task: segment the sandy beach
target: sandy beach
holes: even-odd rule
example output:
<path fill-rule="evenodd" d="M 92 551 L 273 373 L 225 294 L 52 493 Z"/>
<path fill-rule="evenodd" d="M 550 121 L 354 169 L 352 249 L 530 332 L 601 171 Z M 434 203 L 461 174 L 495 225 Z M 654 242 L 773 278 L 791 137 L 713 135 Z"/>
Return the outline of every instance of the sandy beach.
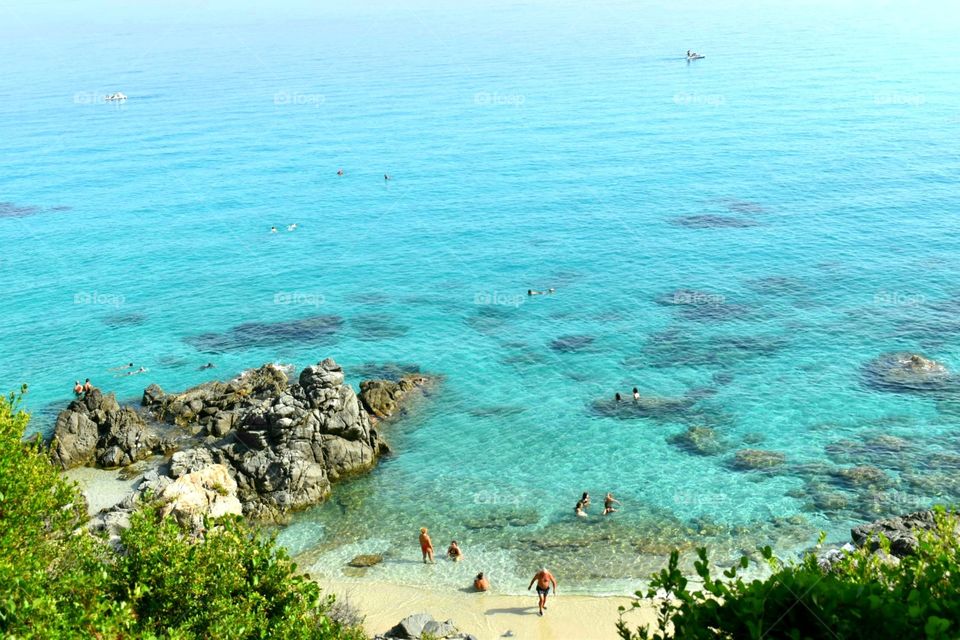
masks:
<path fill-rule="evenodd" d="M 317 578 L 325 592 L 346 598 L 366 616 L 365 627 L 368 634 L 384 633 L 406 616 L 416 613 L 428 613 L 438 620 L 452 619 L 460 630 L 474 635 L 480 640 L 494 640 L 502 638 L 514 638 L 520 640 L 614 640 L 618 637 L 615 628 L 618 606 L 630 607 L 630 597 L 600 597 L 581 595 L 562 595 L 551 596 L 548 601 L 548 610 L 543 618 L 537 616 L 537 598 L 532 590 L 529 595 L 501 595 L 493 592 L 476 593 L 466 588 L 462 590 L 436 591 L 377 582 L 362 582 Z M 643 622 L 655 622 L 655 610 L 646 607 L 628 614 L 631 627 Z"/>

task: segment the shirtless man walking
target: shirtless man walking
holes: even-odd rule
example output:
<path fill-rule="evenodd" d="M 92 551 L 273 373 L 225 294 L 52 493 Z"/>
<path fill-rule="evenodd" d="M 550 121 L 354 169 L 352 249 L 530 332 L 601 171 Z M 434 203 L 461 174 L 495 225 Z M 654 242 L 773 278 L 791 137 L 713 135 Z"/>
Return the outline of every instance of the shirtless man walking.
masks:
<path fill-rule="evenodd" d="M 546 608 L 546 599 L 549 594 L 551 585 L 556 593 L 557 584 L 554 576 L 544 566 L 535 574 L 528 587 L 528 591 L 536 582 L 537 586 L 537 592 L 539 599 L 538 603 L 539 607 L 539 615 L 543 617 L 543 613 Z"/>

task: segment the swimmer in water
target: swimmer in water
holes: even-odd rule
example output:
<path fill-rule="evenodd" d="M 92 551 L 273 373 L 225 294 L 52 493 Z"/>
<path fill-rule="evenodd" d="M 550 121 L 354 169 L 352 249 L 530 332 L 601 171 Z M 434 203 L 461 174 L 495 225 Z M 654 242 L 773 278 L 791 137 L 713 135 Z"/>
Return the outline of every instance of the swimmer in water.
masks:
<path fill-rule="evenodd" d="M 216 366 L 211 362 L 209 362 L 199 367 L 199 370 L 205 370 L 214 368 Z"/>
<path fill-rule="evenodd" d="M 297 224 L 295 223 L 294 223 L 287 226 L 287 231 L 293 231 L 297 228 Z"/>
<path fill-rule="evenodd" d="M 463 554 L 458 545 L 457 541 L 453 540 L 451 542 L 447 552 L 448 557 L 454 562 L 458 562 L 463 559 Z"/>
<path fill-rule="evenodd" d="M 617 511 L 613 506 L 615 504 L 622 504 L 614 498 L 612 493 L 608 492 L 605 497 L 604 504 L 604 508 L 603 515 L 608 515 Z"/>
<path fill-rule="evenodd" d="M 618 391 L 615 395 L 615 401 L 619 403 L 620 402 L 622 401 L 622 397 L 620 393 Z"/>
<path fill-rule="evenodd" d="M 131 371 L 126 374 L 127 375 L 135 375 L 143 373 L 148 371 L 148 369 L 142 366 L 140 368 L 135 371 Z"/>
<path fill-rule="evenodd" d="M 387 181 L 391 180 L 391 178 L 388 174 L 384 174 L 384 180 Z"/>
<path fill-rule="evenodd" d="M 272 226 L 270 230 L 271 233 L 277 233 L 278 231 L 276 227 L 274 226 Z"/>
<path fill-rule="evenodd" d="M 344 174 L 344 172 L 342 168 L 340 168 L 339 170 L 338 168 L 337 175 L 339 176 L 343 176 Z"/>
<path fill-rule="evenodd" d="M 639 388 L 634 387 L 632 392 L 634 401 L 638 401 L 640 399 L 640 395 L 638 389 Z"/>
<path fill-rule="evenodd" d="M 135 366 L 133 362 L 128 363 L 128 364 L 108 369 L 110 371 L 119 371 L 133 368 Z"/>

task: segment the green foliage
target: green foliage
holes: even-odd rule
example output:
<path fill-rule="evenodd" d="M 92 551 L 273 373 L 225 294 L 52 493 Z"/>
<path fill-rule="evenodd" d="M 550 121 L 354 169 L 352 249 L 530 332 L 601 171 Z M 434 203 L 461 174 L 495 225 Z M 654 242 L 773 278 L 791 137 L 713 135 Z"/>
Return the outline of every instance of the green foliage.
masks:
<path fill-rule="evenodd" d="M 667 568 L 654 576 L 646 598 L 654 598 L 660 588 L 673 597 L 660 600 L 656 628 L 629 629 L 622 616 L 616 626 L 622 640 L 719 639 L 835 639 L 926 638 L 930 640 L 960 637 L 960 539 L 957 516 L 940 510 L 937 515 L 937 529 L 919 534 L 919 552 L 896 563 L 883 554 L 873 554 L 865 547 L 849 553 L 829 571 L 819 568 L 815 554 L 808 552 L 800 562 L 786 565 L 774 557 L 768 546 L 760 553 L 772 572 L 766 579 L 745 580 L 738 572 L 750 566 L 747 557 L 720 578 L 712 574 L 705 549 L 699 549 L 696 570 L 703 582 L 702 590 L 689 590 L 687 580 L 678 569 L 679 554 L 673 551 Z M 888 553 L 890 544 L 881 538 L 881 549 Z M 641 606 L 642 593 L 638 592 L 633 607 Z"/>
<path fill-rule="evenodd" d="M 161 519 L 156 508 L 147 508 L 133 515 L 130 528 L 121 537 L 120 553 L 85 531 L 86 504 L 74 485 L 61 478 L 40 442 L 21 442 L 29 417 L 18 409 L 18 397 L 13 395 L 0 399 L 0 636 L 18 638 L 163 638 L 186 640 L 196 638 L 362 640 L 365 636 L 359 628 L 346 628 L 326 615 L 334 599 L 321 597 L 318 585 L 300 574 L 283 549 L 238 518 L 210 521 L 203 539 L 193 537 L 172 519 Z"/>

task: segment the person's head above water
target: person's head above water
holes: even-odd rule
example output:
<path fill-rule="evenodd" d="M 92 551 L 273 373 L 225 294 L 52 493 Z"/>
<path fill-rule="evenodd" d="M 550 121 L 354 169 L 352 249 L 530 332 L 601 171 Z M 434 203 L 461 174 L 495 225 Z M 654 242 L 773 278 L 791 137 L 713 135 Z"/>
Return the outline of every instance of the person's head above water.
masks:
<path fill-rule="evenodd" d="M 426 527 L 422 527 L 420 530 L 421 535 L 422 534 L 426 534 L 428 530 Z"/>
<path fill-rule="evenodd" d="M 581 500 L 585 500 L 589 497 L 588 492 L 583 492 L 583 494 Z"/>

